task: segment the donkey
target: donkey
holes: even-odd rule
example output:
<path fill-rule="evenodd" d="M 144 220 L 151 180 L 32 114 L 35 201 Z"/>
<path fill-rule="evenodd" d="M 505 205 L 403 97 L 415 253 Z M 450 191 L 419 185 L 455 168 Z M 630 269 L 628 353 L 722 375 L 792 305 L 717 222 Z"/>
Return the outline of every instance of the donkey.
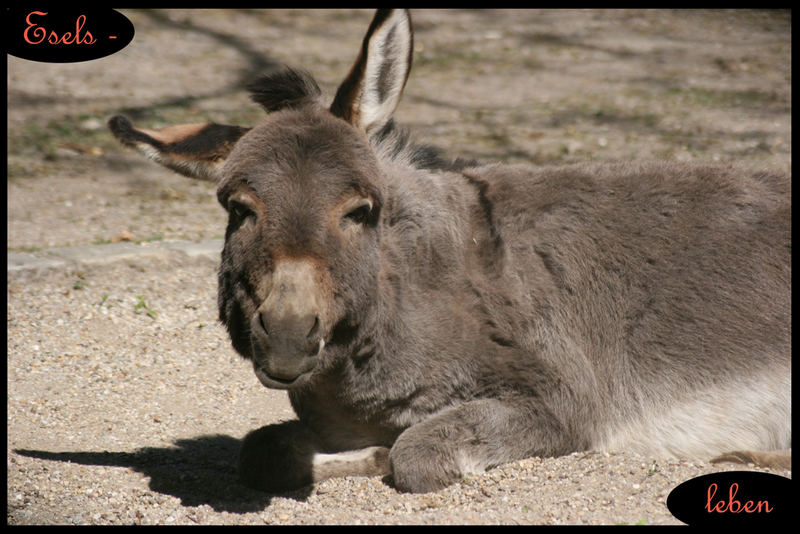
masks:
<path fill-rule="evenodd" d="M 265 75 L 250 87 L 253 99 L 270 113 L 254 129 L 211 123 L 176 126 L 158 130 L 138 128 L 119 115 L 108 122 L 118 140 L 181 174 L 218 182 L 218 199 L 229 215 L 219 271 L 218 311 L 237 353 L 252 362 L 256 377 L 267 388 L 286 389 L 298 419 L 259 428 L 245 436 L 238 463 L 244 483 L 272 493 L 297 488 L 336 475 L 391 475 L 398 490 L 432 492 L 470 475 L 513 460 L 595 449 L 635 451 L 660 457 L 790 459 L 790 439 L 791 229 L 790 176 L 723 166 L 628 162 L 539 167 L 447 161 L 413 145 L 391 120 L 411 68 L 413 41 L 411 19 L 407 10 L 379 10 L 370 24 L 357 59 L 328 107 L 323 104 L 320 89 L 308 72 L 286 68 Z"/>

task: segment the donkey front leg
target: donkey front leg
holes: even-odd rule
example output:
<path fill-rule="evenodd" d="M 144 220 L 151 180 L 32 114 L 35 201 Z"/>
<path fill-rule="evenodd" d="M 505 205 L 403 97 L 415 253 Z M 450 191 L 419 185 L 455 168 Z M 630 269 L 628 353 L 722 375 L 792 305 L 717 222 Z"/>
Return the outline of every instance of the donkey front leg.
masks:
<path fill-rule="evenodd" d="M 389 475 L 388 448 L 376 446 L 352 451 L 331 453 L 325 452 L 317 435 L 300 421 L 293 420 L 262 427 L 249 433 L 244 439 L 239 457 L 239 467 L 240 477 L 247 486 L 269 492 L 278 492 L 296 489 L 331 477 Z"/>
<path fill-rule="evenodd" d="M 564 454 L 578 449 L 577 441 L 568 438 L 564 428 L 546 407 L 539 400 L 528 398 L 484 399 L 470 401 L 443 411 L 430 418 L 408 428 L 400 435 L 392 447 L 389 456 L 395 485 L 399 490 L 419 493 L 435 491 L 462 479 L 467 475 L 481 473 L 487 469 L 504 463 L 533 456 L 548 456 Z"/>

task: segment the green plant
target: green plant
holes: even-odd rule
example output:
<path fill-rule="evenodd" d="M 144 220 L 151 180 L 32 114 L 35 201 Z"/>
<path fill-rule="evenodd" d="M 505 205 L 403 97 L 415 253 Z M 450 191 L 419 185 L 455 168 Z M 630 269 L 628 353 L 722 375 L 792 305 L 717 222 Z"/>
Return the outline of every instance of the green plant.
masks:
<path fill-rule="evenodd" d="M 136 296 L 137 300 L 134 310 L 137 314 L 142 309 L 152 318 L 156 318 L 156 312 L 148 306 L 145 301 L 143 296 Z"/>

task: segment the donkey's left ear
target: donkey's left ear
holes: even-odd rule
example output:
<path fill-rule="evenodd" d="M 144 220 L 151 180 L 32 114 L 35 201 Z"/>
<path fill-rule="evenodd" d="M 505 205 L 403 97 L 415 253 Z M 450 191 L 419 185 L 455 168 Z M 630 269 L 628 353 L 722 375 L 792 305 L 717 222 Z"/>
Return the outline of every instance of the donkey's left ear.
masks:
<path fill-rule="evenodd" d="M 126 117 L 116 115 L 109 120 L 108 125 L 113 134 L 122 144 L 136 148 L 147 157 L 174 171 L 186 176 L 216 183 L 220 181 L 222 168 L 228 155 L 240 137 L 247 132 L 249 128 L 211 123 L 186 124 L 160 129 L 135 128 Z"/>
<path fill-rule="evenodd" d="M 382 10 L 377 11 L 364 39 L 361 51 L 349 74 L 339 88 L 330 109 L 333 114 L 360 128 L 369 135 L 379 131 L 391 118 L 394 111 L 398 104 L 411 67 L 413 47 L 413 35 L 411 21 L 408 10 Z"/>

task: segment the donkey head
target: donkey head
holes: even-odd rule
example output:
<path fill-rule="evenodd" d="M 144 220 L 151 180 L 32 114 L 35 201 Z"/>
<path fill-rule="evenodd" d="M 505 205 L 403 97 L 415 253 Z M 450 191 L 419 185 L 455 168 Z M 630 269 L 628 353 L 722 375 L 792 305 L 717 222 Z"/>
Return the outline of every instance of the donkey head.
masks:
<path fill-rule="evenodd" d="M 219 319 L 227 326 L 235 350 L 253 362 L 256 375 L 267 387 L 290 388 L 307 382 L 328 348 L 343 340 L 362 319 L 363 310 L 368 309 L 377 291 L 378 253 L 384 178 L 370 141 L 388 126 L 405 84 L 411 64 L 412 39 L 411 22 L 407 12 L 379 10 L 372 21 L 357 60 L 327 110 L 322 104 L 319 87 L 308 74 L 291 68 L 264 76 L 250 87 L 252 98 L 270 113 L 264 122 L 252 129 L 211 123 L 176 126 L 160 130 L 136 129 L 124 117 L 113 117 L 108 124 L 121 143 L 135 147 L 150 158 L 182 174 L 218 182 L 218 199 L 229 215 L 219 275 Z"/>

